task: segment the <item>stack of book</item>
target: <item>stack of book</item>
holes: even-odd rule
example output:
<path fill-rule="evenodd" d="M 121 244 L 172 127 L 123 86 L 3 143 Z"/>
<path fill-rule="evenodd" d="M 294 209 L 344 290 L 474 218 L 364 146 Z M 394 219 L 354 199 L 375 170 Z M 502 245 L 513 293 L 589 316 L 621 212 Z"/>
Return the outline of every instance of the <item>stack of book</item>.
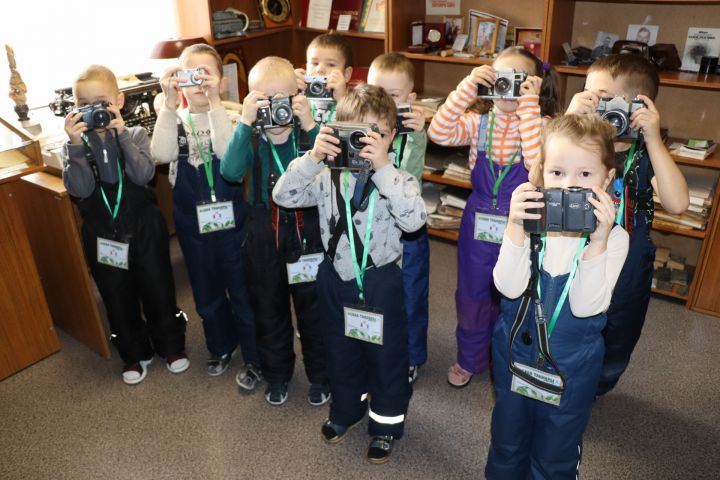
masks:
<path fill-rule="evenodd" d="M 471 169 L 467 168 L 456 163 L 450 163 L 445 169 L 442 175 L 442 177 L 456 180 L 467 181 L 469 182 L 471 178 Z"/>
<path fill-rule="evenodd" d="M 686 143 L 678 142 L 672 142 L 669 146 L 670 153 L 677 156 L 699 160 L 704 160 L 714 152 L 717 146 L 716 142 L 712 140 L 698 139 L 689 139 Z"/>
<path fill-rule="evenodd" d="M 452 188 L 444 187 L 430 183 L 423 184 L 423 195 L 428 215 L 428 226 L 432 228 L 447 230 L 459 230 L 461 219 L 466 203 L 467 194 Z"/>
<path fill-rule="evenodd" d="M 663 209 L 657 196 L 654 196 L 655 206 L 655 221 L 658 226 L 667 225 L 679 228 L 687 228 L 701 230 L 705 230 L 712 205 L 717 179 L 717 175 L 705 169 L 684 166 L 680 167 L 687 181 L 690 198 L 690 204 L 687 211 L 680 215 L 670 214 Z"/>
<path fill-rule="evenodd" d="M 687 295 L 688 290 L 688 286 L 691 280 L 690 270 L 685 263 L 685 257 L 673 254 L 669 248 L 661 247 L 657 247 L 654 263 L 654 272 L 652 282 L 652 287 L 659 290 L 674 291 L 682 295 Z"/>

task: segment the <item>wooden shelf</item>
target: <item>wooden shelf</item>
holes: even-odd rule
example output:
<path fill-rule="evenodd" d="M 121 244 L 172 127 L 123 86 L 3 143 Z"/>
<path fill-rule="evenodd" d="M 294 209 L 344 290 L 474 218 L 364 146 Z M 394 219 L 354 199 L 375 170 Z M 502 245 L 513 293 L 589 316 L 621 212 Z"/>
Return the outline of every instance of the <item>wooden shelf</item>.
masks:
<path fill-rule="evenodd" d="M 710 90 L 720 90 L 720 75 L 709 74 L 705 75 L 690 72 L 670 71 L 662 71 L 660 74 L 660 84 L 666 86 L 690 88 Z M 559 65 L 554 68 L 560 73 L 577 76 L 587 76 L 588 66 L 579 66 L 575 67 L 571 66 Z"/>
<path fill-rule="evenodd" d="M 470 181 L 466 181 L 443 177 L 441 173 L 433 172 L 435 173 L 430 173 L 424 172 L 422 177 L 424 181 L 463 188 L 468 189 L 472 189 L 472 185 Z"/>
<path fill-rule="evenodd" d="M 668 233 L 676 234 L 693 238 L 704 239 L 706 235 L 706 231 L 689 228 L 683 228 L 664 222 L 657 220 L 653 221 L 652 229 L 658 231 Z"/>
<path fill-rule="evenodd" d="M 427 230 L 429 235 L 435 237 L 453 241 L 457 242 L 459 237 L 458 231 L 452 230 L 446 230 L 436 229 L 428 226 Z"/>
<path fill-rule="evenodd" d="M 292 31 L 292 26 L 285 26 L 287 27 L 282 27 L 262 30 L 258 31 L 251 32 L 244 36 L 232 37 L 217 40 L 213 40 L 213 44 L 217 46 L 243 42 L 254 39 L 277 34 L 284 32 Z"/>
<path fill-rule="evenodd" d="M 383 33 L 360 32 L 354 31 L 334 31 L 333 33 L 349 37 L 370 39 L 377 40 L 385 40 L 385 34 Z M 304 32 L 310 32 L 318 34 L 328 33 L 330 30 L 317 29 L 305 27 L 297 27 L 296 30 Z"/>
<path fill-rule="evenodd" d="M 665 296 L 684 301 L 688 301 L 688 295 L 685 295 L 678 293 L 679 287 L 678 285 L 673 285 L 673 290 L 666 290 L 654 288 L 651 289 L 651 292 L 654 294 Z"/>
<path fill-rule="evenodd" d="M 704 160 L 699 160 L 680 156 L 670 155 L 677 164 L 701 167 L 716 169 L 720 169 L 720 150 L 716 150 Z M 666 146 L 669 147 L 673 142 L 686 143 L 688 139 L 669 137 L 666 142 Z"/>
<path fill-rule="evenodd" d="M 402 51 L 403 52 L 398 52 L 411 59 L 431 62 L 455 64 L 460 65 L 477 65 L 475 66 L 490 64 L 495 60 L 491 58 L 477 58 L 447 57 L 442 57 L 439 55 L 413 53 Z"/>

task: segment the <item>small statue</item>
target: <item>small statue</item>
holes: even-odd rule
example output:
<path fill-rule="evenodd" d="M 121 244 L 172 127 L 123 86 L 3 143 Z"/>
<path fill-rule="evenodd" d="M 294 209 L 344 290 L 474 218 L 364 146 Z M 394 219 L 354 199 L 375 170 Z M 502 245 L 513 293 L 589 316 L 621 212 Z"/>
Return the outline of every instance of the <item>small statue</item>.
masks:
<path fill-rule="evenodd" d="M 15 57 L 13 49 L 9 45 L 5 45 L 9 65 L 11 74 L 10 77 L 10 86 L 9 97 L 15 102 L 16 106 L 14 108 L 21 122 L 29 120 L 28 113 L 29 109 L 26 103 L 27 99 L 27 87 L 16 67 Z"/>

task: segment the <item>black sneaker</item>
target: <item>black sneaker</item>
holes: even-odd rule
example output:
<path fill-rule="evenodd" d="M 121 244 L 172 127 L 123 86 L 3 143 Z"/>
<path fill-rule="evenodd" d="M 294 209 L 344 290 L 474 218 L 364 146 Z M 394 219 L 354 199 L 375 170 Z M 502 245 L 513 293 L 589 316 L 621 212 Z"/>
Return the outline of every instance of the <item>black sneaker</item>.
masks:
<path fill-rule="evenodd" d="M 282 383 L 273 383 L 269 384 L 266 390 L 265 397 L 268 403 L 272 405 L 277 406 L 282 405 L 287 400 L 288 396 L 288 385 L 287 381 Z"/>
<path fill-rule="evenodd" d="M 250 363 L 245 365 L 238 373 L 236 377 L 236 382 L 241 389 L 249 392 L 254 390 L 258 384 L 263 381 L 263 377 L 259 368 L 255 365 Z"/>
<path fill-rule="evenodd" d="M 411 385 L 414 384 L 418 377 L 419 371 L 419 366 L 415 365 L 409 367 L 408 376 L 409 382 Z"/>
<path fill-rule="evenodd" d="M 311 405 L 316 406 L 321 406 L 327 403 L 331 399 L 331 395 L 330 388 L 328 384 L 322 384 L 312 383 L 309 390 L 308 396 L 308 400 Z"/>
<path fill-rule="evenodd" d="M 349 430 L 359 423 L 359 421 L 349 426 L 344 426 L 336 424 L 332 422 L 328 418 L 323 424 L 321 428 L 321 433 L 322 437 L 325 442 L 330 444 L 334 444 L 338 443 L 342 441 Z"/>
<path fill-rule="evenodd" d="M 228 368 L 230 362 L 232 358 L 232 353 L 228 353 L 224 355 L 218 356 L 213 354 L 207 361 L 207 371 L 208 375 L 213 376 L 218 376 L 223 374 Z"/>
<path fill-rule="evenodd" d="M 393 437 L 388 435 L 380 435 L 374 437 L 370 443 L 367 452 L 367 459 L 370 463 L 377 464 L 381 464 L 388 461 L 393 449 Z"/>

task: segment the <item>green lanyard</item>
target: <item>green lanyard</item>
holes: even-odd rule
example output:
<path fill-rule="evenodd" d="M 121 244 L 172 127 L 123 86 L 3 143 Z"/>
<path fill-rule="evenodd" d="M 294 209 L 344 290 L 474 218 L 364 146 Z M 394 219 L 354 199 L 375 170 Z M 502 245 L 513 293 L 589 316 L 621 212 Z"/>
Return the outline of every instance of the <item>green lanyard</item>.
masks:
<path fill-rule="evenodd" d="M 123 186 L 123 177 L 121 168 L 120 163 L 118 159 L 116 159 L 117 170 L 118 180 L 118 189 L 116 197 L 114 208 L 111 208 L 109 202 L 102 186 L 98 180 L 98 186 L 105 204 L 111 216 L 114 222 L 119 212 L 119 207 L 121 202 Z M 83 133 L 82 137 L 85 144 L 87 148 L 90 148 L 89 141 L 86 135 Z"/>
<path fill-rule="evenodd" d="M 620 204 L 618 210 L 616 214 L 616 223 L 622 226 L 624 222 L 623 221 L 625 205 L 625 179 L 627 176 L 630 167 L 633 162 L 635 154 L 636 149 L 637 141 L 633 141 L 631 148 L 630 147 L 623 174 L 623 187 L 621 191 L 621 197 Z"/>
<path fill-rule="evenodd" d="M 401 135 L 397 135 L 394 141 L 393 147 L 395 154 L 395 159 L 394 166 L 399 169 L 402 161 L 403 149 L 402 144 L 403 136 Z"/>
<path fill-rule="evenodd" d="M 494 180 L 493 191 L 493 208 L 496 208 L 497 202 L 497 198 L 500 186 L 505 177 L 508 173 L 520 151 L 520 147 L 516 150 L 507 165 L 496 179 L 492 158 L 492 144 L 495 119 L 494 108 L 491 112 L 491 117 L 489 131 L 488 145 L 486 150 L 486 154 L 491 174 Z"/>
<path fill-rule="evenodd" d="M 265 135 L 267 142 L 269 146 L 276 165 L 280 173 L 280 175 L 284 174 L 285 170 L 280 160 L 279 155 L 275 147 L 270 138 Z M 297 158 L 297 149 L 294 134 L 291 132 L 290 136 L 292 144 L 293 154 L 293 158 Z"/>
<path fill-rule="evenodd" d="M 333 121 L 333 115 L 336 109 L 336 101 L 335 103 L 334 99 L 331 107 L 328 112 L 327 121 Z M 313 119 L 315 119 L 315 114 L 316 110 L 315 106 L 313 102 L 309 102 L 310 106 L 311 112 Z M 321 123 L 323 122 L 318 122 Z"/>
<path fill-rule="evenodd" d="M 200 142 L 197 136 L 193 121 L 192 120 L 190 112 L 187 112 L 187 119 L 190 126 L 192 135 L 202 159 L 209 187 L 210 187 L 211 201 L 216 203 L 216 198 L 214 186 L 214 179 L 212 170 L 211 147 L 209 144 L 207 153 L 204 151 Z"/>
<path fill-rule="evenodd" d="M 579 260 L 583 250 L 586 245 L 588 236 L 587 234 L 583 234 L 579 243 L 568 278 L 551 318 L 548 328 L 548 339 L 551 335 L 558 318 L 561 310 L 567 298 L 571 284 L 578 268 Z M 544 253 L 546 242 L 546 237 L 544 233 L 542 236 L 542 246 L 539 255 L 539 268 L 542 268 Z M 541 297 L 541 283 L 538 279 L 538 296 Z"/>
<path fill-rule="evenodd" d="M 364 303 L 364 296 L 363 281 L 366 270 L 371 241 L 370 236 L 372 223 L 374 212 L 375 200 L 377 195 L 377 191 L 372 192 L 369 203 L 366 229 L 364 241 L 364 248 L 361 266 L 359 265 L 355 248 L 351 210 L 350 205 L 349 182 L 350 171 L 345 169 L 343 178 L 344 188 L 344 197 L 347 227 L 347 235 L 350 246 L 356 281 L 359 289 L 359 300 Z"/>

